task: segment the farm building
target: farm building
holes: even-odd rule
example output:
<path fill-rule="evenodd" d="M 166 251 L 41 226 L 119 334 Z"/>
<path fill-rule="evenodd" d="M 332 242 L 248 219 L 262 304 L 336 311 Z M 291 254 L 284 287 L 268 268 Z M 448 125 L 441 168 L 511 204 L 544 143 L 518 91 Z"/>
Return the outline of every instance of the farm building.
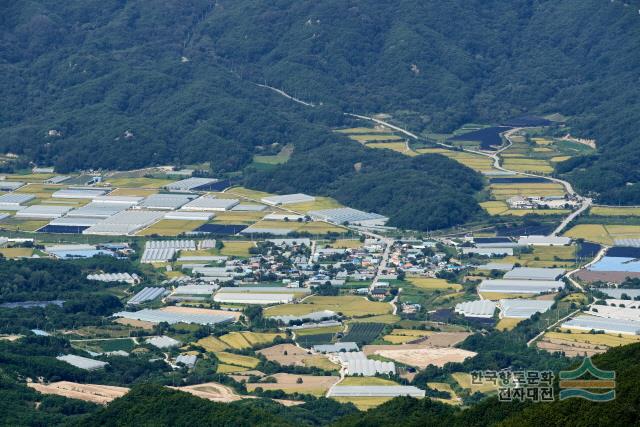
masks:
<path fill-rule="evenodd" d="M 69 212 L 66 216 L 92 218 L 108 218 L 127 209 L 128 205 L 123 203 L 91 202 L 91 203 Z"/>
<path fill-rule="evenodd" d="M 171 210 L 177 209 L 194 199 L 194 195 L 170 194 L 152 194 L 144 199 L 138 206 L 148 209 Z"/>
<path fill-rule="evenodd" d="M 375 376 L 377 374 L 395 374 L 395 364 L 392 362 L 384 362 L 377 360 L 368 359 L 363 352 L 342 352 L 338 354 L 339 360 L 346 369 L 347 375 Z"/>
<path fill-rule="evenodd" d="M 212 325 L 233 322 L 236 318 L 232 315 L 226 315 L 214 313 L 208 314 L 198 312 L 191 313 L 183 312 L 174 312 L 161 310 L 145 309 L 135 312 L 129 312 L 125 311 L 114 313 L 112 317 L 118 317 L 128 319 L 144 321 L 156 323 L 166 322 L 170 324 L 182 323 L 208 325 Z"/>
<path fill-rule="evenodd" d="M 337 208 L 335 209 L 318 210 L 307 212 L 311 217 L 318 220 L 329 222 L 336 224 L 346 224 L 368 226 L 381 226 L 385 225 L 389 218 L 375 213 L 370 213 L 351 208 Z"/>
<path fill-rule="evenodd" d="M 487 280 L 483 280 L 478 288 L 478 292 L 486 292 L 514 294 L 534 294 L 550 292 L 554 292 L 562 288 L 565 284 L 561 281 L 520 280 L 513 280 L 497 279 L 493 280 L 489 279 Z"/>
<path fill-rule="evenodd" d="M 127 301 L 127 304 L 136 305 L 155 300 L 167 292 L 165 288 L 159 287 L 146 287 L 143 289 Z"/>
<path fill-rule="evenodd" d="M 133 196 L 120 196 L 106 195 L 104 196 L 100 196 L 93 198 L 92 202 L 96 203 L 123 204 L 128 206 L 132 206 L 136 205 L 142 201 L 145 197 Z"/>
<path fill-rule="evenodd" d="M 523 236 L 518 239 L 518 246 L 565 246 L 570 244 L 572 240 L 568 237 L 558 236 L 550 236 L 533 235 L 529 236 Z"/>
<path fill-rule="evenodd" d="M 232 210 L 230 211 L 249 212 L 258 212 L 263 211 L 267 208 L 265 205 L 253 204 L 239 204 L 230 209 Z"/>
<path fill-rule="evenodd" d="M 159 220 L 163 217 L 164 212 L 158 211 L 127 210 L 105 219 L 89 228 L 83 231 L 83 234 L 110 235 L 128 235 L 133 234 Z"/>
<path fill-rule="evenodd" d="M 628 307 L 623 303 L 624 307 L 616 306 L 595 305 L 590 307 L 588 311 L 589 314 L 594 316 L 613 319 L 635 321 L 640 322 L 640 309 L 634 307 L 638 306 Z M 629 304 L 630 306 L 633 304 Z"/>
<path fill-rule="evenodd" d="M 312 348 L 314 351 L 322 353 L 334 353 L 359 351 L 357 343 L 353 342 L 337 342 L 339 343 L 332 344 L 314 345 Z"/>
<path fill-rule="evenodd" d="M 330 397 L 386 397 L 409 396 L 416 398 L 425 397 L 425 390 L 422 390 L 414 386 L 342 386 L 336 385 L 329 390 L 327 396 Z"/>
<path fill-rule="evenodd" d="M 210 220 L 214 217 L 214 213 L 207 212 L 185 211 L 180 210 L 178 211 L 172 211 L 165 214 L 164 219 L 171 220 L 177 220 L 200 221 L 206 221 Z"/>
<path fill-rule="evenodd" d="M 220 288 L 216 285 L 184 285 L 175 288 L 172 293 L 172 295 L 212 295 L 214 291 Z"/>
<path fill-rule="evenodd" d="M 22 205 L 36 198 L 35 196 L 30 194 L 9 193 L 0 196 L 0 209 L 5 210 L 19 210 L 25 208 Z"/>
<path fill-rule="evenodd" d="M 53 198 L 76 199 L 92 199 L 99 196 L 106 194 L 108 190 L 104 189 L 86 188 L 71 188 L 67 189 L 62 189 L 55 192 L 50 196 Z"/>
<path fill-rule="evenodd" d="M 494 270 L 501 271 L 508 271 L 514 268 L 514 264 L 510 263 L 505 263 L 491 262 L 493 263 L 489 263 L 475 267 L 479 270 L 488 271 Z"/>
<path fill-rule="evenodd" d="M 492 301 L 488 300 L 478 300 L 474 301 L 471 301 L 460 303 L 455 306 L 455 312 L 462 315 L 466 317 L 470 317 L 489 318 L 493 317 L 496 308 L 496 304 Z"/>
<path fill-rule="evenodd" d="M 516 318 L 521 318 L 528 319 L 536 313 L 543 313 L 550 309 L 554 302 L 555 301 L 521 299 L 501 299 L 498 304 L 501 311 L 501 317 Z"/>
<path fill-rule="evenodd" d="M 71 209 L 71 207 L 62 205 L 32 205 L 20 210 L 15 214 L 16 218 L 44 219 L 53 219 L 61 217 Z"/>
<path fill-rule="evenodd" d="M 589 331 L 593 330 L 598 331 L 603 331 L 606 333 L 636 335 L 640 335 L 640 322 L 596 317 L 590 316 L 578 316 L 566 322 L 561 325 L 562 328 L 584 330 Z"/>
<path fill-rule="evenodd" d="M 218 182 L 218 179 L 206 178 L 201 178 L 193 177 L 182 180 L 174 182 L 165 186 L 165 190 L 166 189 L 173 192 L 185 192 L 198 191 L 198 188 L 207 186 Z"/>
<path fill-rule="evenodd" d="M 239 204 L 239 199 L 220 199 L 213 196 L 202 196 L 182 206 L 181 210 L 190 211 L 227 211 Z"/>
<path fill-rule="evenodd" d="M 170 261 L 179 250 L 196 250 L 196 243 L 192 240 L 167 240 L 165 241 L 148 241 L 145 245 L 145 249 L 141 258 L 141 262 L 144 263 L 165 262 Z"/>
<path fill-rule="evenodd" d="M 0 191 L 14 191 L 25 185 L 25 183 L 24 182 L 14 181 L 0 180 Z"/>
<path fill-rule="evenodd" d="M 101 273 L 99 274 L 91 274 L 87 275 L 87 280 L 91 280 L 105 282 L 120 282 L 125 283 L 134 284 L 140 281 L 140 277 L 135 274 L 123 273 Z"/>
<path fill-rule="evenodd" d="M 56 359 L 67 363 L 80 369 L 86 370 L 90 371 L 104 368 L 108 363 L 101 361 L 88 358 L 80 356 L 68 354 L 56 357 Z"/>
<path fill-rule="evenodd" d="M 279 316 L 274 316 L 270 318 L 282 322 L 288 324 L 292 322 L 307 321 L 320 321 L 338 316 L 336 312 L 328 310 L 322 310 L 298 316 L 289 315 Z M 268 316 L 268 312 L 265 312 L 265 315 Z"/>
<path fill-rule="evenodd" d="M 527 280 L 556 280 L 563 276 L 566 270 L 559 268 L 540 268 L 522 267 L 518 267 L 505 273 L 503 277 L 504 279 Z"/>
<path fill-rule="evenodd" d="M 145 340 L 145 343 L 152 345 L 158 348 L 163 349 L 180 346 L 182 343 L 179 341 L 170 337 L 162 335 L 162 336 L 152 337 Z"/>
<path fill-rule="evenodd" d="M 289 303 L 294 300 L 294 294 L 270 293 L 232 293 L 219 291 L 214 297 L 215 302 L 223 303 L 252 304 L 264 305 L 269 304 L 280 304 Z"/>
<path fill-rule="evenodd" d="M 315 201 L 315 197 L 300 193 L 295 193 L 297 194 L 280 195 L 265 197 L 261 199 L 263 203 L 274 206 L 283 205 L 312 202 Z"/>

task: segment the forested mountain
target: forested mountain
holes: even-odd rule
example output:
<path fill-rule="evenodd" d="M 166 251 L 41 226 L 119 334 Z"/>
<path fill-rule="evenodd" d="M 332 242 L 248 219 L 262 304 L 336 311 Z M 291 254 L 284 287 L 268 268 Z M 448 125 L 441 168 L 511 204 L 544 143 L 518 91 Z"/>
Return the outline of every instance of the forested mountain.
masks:
<path fill-rule="evenodd" d="M 0 11 L 0 151 L 16 153 L 40 164 L 55 164 L 61 172 L 81 168 L 127 169 L 157 164 L 183 164 L 210 161 L 215 174 L 238 170 L 250 164 L 252 156 L 290 143 L 295 146 L 292 164 L 272 173 L 249 177 L 249 182 L 273 190 L 314 188 L 355 207 L 368 208 L 375 195 L 369 190 L 353 198 L 351 171 L 319 183 L 317 173 L 296 175 L 302 167 L 323 170 L 328 165 L 344 172 L 356 163 L 334 155 L 331 166 L 318 161 L 336 150 L 336 144 L 345 144 L 347 152 L 367 157 L 373 167 L 358 188 L 371 188 L 374 181 L 387 178 L 391 172 L 374 167 L 388 162 L 386 155 L 368 153 L 328 129 L 343 124 L 342 112 L 389 113 L 415 131 L 449 131 L 466 122 L 496 123 L 527 113 L 559 112 L 569 116 L 573 134 L 598 139 L 598 154 L 565 162 L 558 169 L 573 180 L 580 191 L 596 191 L 603 202 L 639 203 L 640 199 L 638 161 L 640 140 L 637 74 L 640 44 L 638 2 L 591 0 L 466 0 L 381 2 L 376 0 L 279 0 L 275 1 L 147 0 L 68 1 L 30 0 L 21 2 L 3 2 Z M 456 177 L 470 175 L 465 168 L 450 164 L 416 182 L 415 165 L 398 166 L 394 178 L 411 185 L 379 211 L 394 216 L 393 224 L 425 229 L 457 224 L 479 212 L 470 192 L 464 190 L 454 214 L 442 220 L 425 219 L 419 227 L 398 217 L 398 201 L 445 193 L 458 185 Z M 254 84 L 266 82 L 319 105 L 314 108 L 300 106 Z M 474 188 L 476 178 L 462 178 L 461 189 Z M 436 209 L 441 197 L 412 211 Z"/>

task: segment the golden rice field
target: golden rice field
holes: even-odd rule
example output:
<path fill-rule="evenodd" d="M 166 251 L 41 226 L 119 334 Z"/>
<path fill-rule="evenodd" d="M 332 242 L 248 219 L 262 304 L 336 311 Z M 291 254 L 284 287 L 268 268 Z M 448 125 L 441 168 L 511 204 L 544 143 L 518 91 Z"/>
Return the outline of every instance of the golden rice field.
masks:
<path fill-rule="evenodd" d="M 268 211 L 257 212 L 249 211 L 244 212 L 242 211 L 226 211 L 222 212 L 216 213 L 213 219 L 212 223 L 221 224 L 243 224 L 248 225 L 260 220 L 266 215 L 268 214 Z"/>
<path fill-rule="evenodd" d="M 497 200 L 505 200 L 513 196 L 563 196 L 565 193 L 564 187 L 560 184 L 554 183 L 516 183 L 512 184 L 490 184 L 490 192 L 493 198 Z"/>
<path fill-rule="evenodd" d="M 425 148 L 416 150 L 420 154 L 440 154 L 450 158 L 470 168 L 480 172 L 493 170 L 493 161 L 488 157 L 483 156 L 461 151 L 448 150 L 441 148 Z"/>
<path fill-rule="evenodd" d="M 613 245 L 615 239 L 632 238 L 640 238 L 640 226 L 624 225 L 580 224 L 579 224 L 566 231 L 565 235 L 575 239 L 580 238 L 590 241 L 607 245 Z"/>
<path fill-rule="evenodd" d="M 538 145 L 549 145 L 553 144 L 553 140 L 547 138 L 535 137 L 534 138 L 530 138 Z"/>
<path fill-rule="evenodd" d="M 553 172 L 553 167 L 545 160 L 532 159 L 524 158 L 506 158 L 503 163 L 503 167 L 512 170 L 523 172 L 528 172 L 541 173 L 545 174 Z"/>
<path fill-rule="evenodd" d="M 400 141 L 403 139 L 396 135 L 388 133 L 389 134 L 377 133 L 372 134 L 353 134 L 349 136 L 349 138 L 358 142 L 363 143 L 373 142 L 390 141 Z"/>
<path fill-rule="evenodd" d="M 486 201 L 479 204 L 489 215 L 499 215 L 504 213 L 508 211 L 509 209 L 508 205 L 502 201 Z"/>
<path fill-rule="evenodd" d="M 196 344 L 211 352 L 217 352 L 225 350 L 229 348 L 238 349 L 245 349 L 264 344 L 271 343 L 277 337 L 285 338 L 286 334 L 282 333 L 259 333 L 244 331 L 246 332 L 231 332 L 219 337 L 210 336 L 197 341 Z"/>
<path fill-rule="evenodd" d="M 6 258 L 13 259 L 17 258 L 30 257 L 33 253 L 33 248 L 23 248 L 17 247 L 15 248 L 0 248 L 0 254 Z"/>
<path fill-rule="evenodd" d="M 403 142 L 382 142 L 380 143 L 371 143 L 367 144 L 367 148 L 382 149 L 387 149 L 398 152 L 405 155 L 410 156 L 415 156 L 419 154 L 407 147 L 407 145 Z"/>
<path fill-rule="evenodd" d="M 464 372 L 457 372 L 450 375 L 458 383 L 460 387 L 466 389 L 471 390 L 472 393 L 476 392 L 487 393 L 496 390 L 498 386 L 489 382 L 480 384 L 473 384 L 471 374 Z"/>
<path fill-rule="evenodd" d="M 619 207 L 599 206 L 595 206 L 590 209 L 590 214 L 594 215 L 605 216 L 640 216 L 640 207 Z"/>
<path fill-rule="evenodd" d="M 407 281 L 417 288 L 428 290 L 447 290 L 445 289 L 459 290 L 463 287 L 459 284 L 454 284 L 450 283 L 443 279 L 434 278 L 416 277 L 407 277 Z"/>
<path fill-rule="evenodd" d="M 498 321 L 498 322 L 496 326 L 496 329 L 500 331 L 511 330 L 517 326 L 521 321 L 525 320 L 526 319 L 518 318 L 503 318 Z"/>
<path fill-rule="evenodd" d="M 357 239 L 338 239 L 334 242 L 331 242 L 327 243 L 329 247 L 335 248 L 340 248 L 349 249 L 358 248 L 362 246 L 364 244 Z"/>
<path fill-rule="evenodd" d="M 202 347 L 209 352 L 219 352 L 228 349 L 229 345 L 223 341 L 213 336 L 209 336 L 198 340 L 195 344 Z"/>
<path fill-rule="evenodd" d="M 547 215 L 564 215 L 569 213 L 569 210 L 565 209 L 510 209 L 506 203 L 502 201 L 488 201 L 480 203 L 480 206 L 491 216 L 501 215 L 524 216 L 528 214 Z"/>
<path fill-rule="evenodd" d="M 249 256 L 249 249 L 255 247 L 255 242 L 251 241 L 224 241 L 222 249 L 220 251 L 220 255 L 233 256 L 241 257 L 245 257 Z"/>
<path fill-rule="evenodd" d="M 591 334 L 587 331 L 577 330 L 572 330 L 569 334 L 569 330 L 563 328 L 561 332 L 547 332 L 543 337 L 550 339 L 559 339 L 579 343 L 584 343 L 598 345 L 604 345 L 608 347 L 613 347 L 640 342 L 640 336 L 618 334 Z"/>
<path fill-rule="evenodd" d="M 264 312 L 264 316 L 297 315 L 301 315 L 308 314 L 315 311 L 328 310 L 341 313 L 348 317 L 386 314 L 392 311 L 390 304 L 370 301 L 363 297 L 351 296 L 312 296 L 297 304 L 287 304 L 279 305 L 267 308 Z"/>
<path fill-rule="evenodd" d="M 393 399 L 392 397 L 333 397 L 331 398 L 341 403 L 351 403 L 355 406 L 362 411 L 366 411 L 370 409 L 381 405 Z"/>
<path fill-rule="evenodd" d="M 313 210 L 318 210 L 338 208 L 345 207 L 334 199 L 327 197 L 315 197 L 315 200 L 311 202 L 299 203 L 286 205 L 287 209 L 297 212 L 306 213 Z"/>
<path fill-rule="evenodd" d="M 480 293 L 483 298 L 488 300 L 495 301 L 502 299 L 519 298 L 530 298 L 534 295 L 528 294 L 517 294 L 507 293 L 487 292 Z"/>
<path fill-rule="evenodd" d="M 225 364 L 220 362 L 217 366 L 216 372 L 219 373 L 226 374 L 231 373 L 242 372 L 250 370 L 250 368 L 233 365 Z"/>
<path fill-rule="evenodd" d="M 550 157 L 550 161 L 554 163 L 565 161 L 571 158 L 571 156 L 556 156 L 551 158 Z"/>
<path fill-rule="evenodd" d="M 377 315 L 361 318 L 355 318 L 348 321 L 348 323 L 355 323 L 368 322 L 377 323 L 394 324 L 401 320 L 400 316 L 391 314 L 384 314 L 382 315 Z"/>
<path fill-rule="evenodd" d="M 260 362 L 258 358 L 231 353 L 225 352 L 217 352 L 215 354 L 219 361 L 224 364 L 238 366 L 252 369 L 256 367 Z"/>

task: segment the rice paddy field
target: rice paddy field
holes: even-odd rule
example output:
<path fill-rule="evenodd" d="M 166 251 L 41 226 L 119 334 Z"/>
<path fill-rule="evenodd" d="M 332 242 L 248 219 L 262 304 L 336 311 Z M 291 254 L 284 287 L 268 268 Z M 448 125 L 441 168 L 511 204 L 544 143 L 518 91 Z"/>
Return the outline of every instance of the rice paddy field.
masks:
<path fill-rule="evenodd" d="M 222 249 L 219 250 L 220 255 L 232 256 L 241 257 L 249 257 L 249 249 L 255 247 L 255 242 L 251 241 L 224 241 Z"/>
<path fill-rule="evenodd" d="M 500 215 L 504 216 L 508 215 L 515 216 L 524 216 L 529 214 L 542 215 L 567 215 L 570 211 L 566 209 L 510 209 L 506 203 L 502 201 L 493 200 L 489 201 L 481 202 L 480 205 L 489 215 L 493 216 Z"/>
<path fill-rule="evenodd" d="M 398 152 L 405 155 L 410 156 L 415 156 L 419 154 L 407 147 L 407 144 L 403 142 L 382 142 L 380 143 L 371 143 L 367 144 L 367 148 L 382 149 L 387 149 Z"/>
<path fill-rule="evenodd" d="M 536 246 L 531 253 L 525 253 L 517 255 L 504 257 L 500 262 L 509 263 L 518 263 L 525 267 L 540 267 L 547 268 L 551 267 L 566 268 L 570 268 L 575 266 L 576 250 L 576 246 Z"/>
<path fill-rule="evenodd" d="M 0 248 L 0 254 L 6 258 L 11 259 L 21 258 L 25 257 L 29 257 L 33 255 L 34 250 L 31 248 L 22 248 L 17 247 L 13 248 Z"/>
<path fill-rule="evenodd" d="M 457 372 L 450 375 L 456 381 L 461 388 L 469 390 L 472 393 L 476 392 L 487 393 L 497 390 L 498 386 L 488 382 L 481 384 L 473 384 L 471 374 L 464 372 Z"/>
<path fill-rule="evenodd" d="M 640 216 L 640 207 L 621 207 L 599 206 L 595 206 L 590 209 L 590 215 L 603 216 Z"/>
<path fill-rule="evenodd" d="M 420 154 L 440 154 L 450 158 L 470 168 L 480 172 L 484 172 L 493 170 L 493 160 L 487 157 L 466 152 L 449 150 L 442 148 L 422 148 L 415 151 Z"/>
<path fill-rule="evenodd" d="M 490 184 L 489 188 L 492 198 L 496 200 L 505 200 L 513 196 L 563 196 L 565 191 L 562 185 L 557 183 L 509 183 L 507 184 Z"/>
<path fill-rule="evenodd" d="M 404 344 L 433 334 L 433 332 L 427 331 L 407 329 L 394 329 L 390 334 L 383 336 L 383 340 L 390 343 L 395 344 Z"/>
<path fill-rule="evenodd" d="M 364 411 L 381 405 L 393 399 L 392 397 L 332 397 L 332 399 L 342 403 L 351 403 L 356 406 L 359 410 Z"/>
<path fill-rule="evenodd" d="M 392 310 L 390 304 L 370 301 L 363 297 L 351 296 L 313 296 L 305 299 L 302 303 L 294 304 L 286 304 L 270 307 L 264 310 L 264 315 L 268 317 L 272 316 L 289 315 L 302 315 L 317 311 L 328 310 L 338 312 L 350 317 L 363 317 L 369 315 L 377 315 L 390 313 Z"/>
<path fill-rule="evenodd" d="M 444 290 L 448 289 L 455 290 L 461 290 L 462 286 L 459 284 L 454 284 L 450 283 L 443 279 L 432 278 L 418 277 L 408 277 L 406 280 L 414 286 L 421 289 L 432 290 Z"/>
<path fill-rule="evenodd" d="M 606 245 L 613 245 L 616 239 L 631 238 L 640 238 L 640 226 L 626 225 L 583 224 L 579 224 L 566 231 L 564 235 L 576 239 L 581 238 L 589 241 Z"/>
<path fill-rule="evenodd" d="M 548 161 L 544 160 L 531 159 L 527 158 L 505 158 L 503 163 L 503 167 L 512 170 L 523 172 L 528 172 L 546 174 L 553 172 L 553 168 Z"/>
<path fill-rule="evenodd" d="M 360 135 L 353 134 L 349 135 L 349 138 L 355 141 L 362 143 L 389 141 L 400 141 L 403 139 L 398 136 L 391 133 L 375 133 L 373 134 L 358 134 Z"/>
<path fill-rule="evenodd" d="M 336 132 L 346 134 L 360 134 L 383 133 L 388 133 L 390 130 L 384 127 L 380 126 L 375 128 L 367 127 L 357 127 L 353 128 L 341 129 L 336 130 Z"/>

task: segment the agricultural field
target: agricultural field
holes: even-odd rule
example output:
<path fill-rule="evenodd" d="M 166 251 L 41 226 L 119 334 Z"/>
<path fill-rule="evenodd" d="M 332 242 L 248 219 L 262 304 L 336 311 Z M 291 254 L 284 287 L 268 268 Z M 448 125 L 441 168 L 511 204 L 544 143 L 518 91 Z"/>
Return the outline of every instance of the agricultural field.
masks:
<path fill-rule="evenodd" d="M 405 348 L 382 350 L 377 350 L 373 353 L 409 366 L 413 366 L 418 368 L 423 369 L 430 365 L 441 367 L 450 362 L 457 363 L 461 363 L 466 359 L 475 356 L 475 352 L 455 348 L 447 347 L 437 348 L 433 347 L 426 347 L 422 348 Z"/>
<path fill-rule="evenodd" d="M 275 155 L 254 155 L 253 162 L 258 164 L 277 165 L 283 164 L 287 162 L 293 153 L 294 147 L 293 145 L 288 145 L 284 147 L 279 153 Z"/>
<path fill-rule="evenodd" d="M 105 182 L 110 183 L 112 187 L 154 189 L 159 189 L 177 180 L 169 179 L 164 179 L 141 177 L 120 177 L 118 178 L 107 178 Z"/>
<path fill-rule="evenodd" d="M 591 208 L 589 214 L 597 216 L 640 216 L 640 207 L 623 207 L 595 206 Z"/>
<path fill-rule="evenodd" d="M 194 343 L 197 345 L 204 348 L 208 352 L 218 352 L 223 351 L 230 348 L 228 344 L 220 339 L 213 336 L 209 336 L 201 339 Z"/>
<path fill-rule="evenodd" d="M 449 150 L 442 148 L 422 148 L 416 150 L 417 153 L 422 154 L 440 154 L 450 158 L 466 166 L 479 172 L 487 172 L 493 170 L 493 160 L 488 157 L 471 153 L 460 151 Z"/>
<path fill-rule="evenodd" d="M 496 200 L 506 200 L 514 196 L 563 196 L 565 193 L 564 187 L 560 184 L 556 183 L 516 183 L 494 183 L 490 184 L 489 189 L 492 197 Z"/>
<path fill-rule="evenodd" d="M 401 320 L 400 316 L 391 314 L 384 314 L 382 315 L 378 315 L 361 318 L 355 318 L 348 320 L 347 324 L 358 323 L 363 323 L 371 322 L 389 324 L 393 324 Z"/>
<path fill-rule="evenodd" d="M 471 374 L 464 372 L 456 372 L 451 374 L 452 378 L 456 381 L 461 388 L 469 390 L 472 393 L 478 392 L 485 393 L 489 393 L 497 390 L 498 386 L 494 384 L 488 382 L 484 382 L 481 384 L 473 384 Z"/>
<path fill-rule="evenodd" d="M 218 359 L 220 363 L 230 365 L 238 366 L 252 369 L 256 367 L 260 363 L 259 359 L 254 357 L 225 352 L 217 352 L 213 354 L 215 354 Z"/>
<path fill-rule="evenodd" d="M 585 240 L 606 245 L 613 245 L 616 239 L 633 238 L 640 238 L 640 226 L 626 225 L 614 225 L 592 224 L 579 224 L 565 232 L 565 235 L 575 239 L 581 238 Z"/>
<path fill-rule="evenodd" d="M 433 332 L 420 330 L 406 329 L 394 329 L 390 334 L 383 336 L 383 340 L 390 343 L 395 344 L 405 344 L 414 341 L 419 340 L 425 337 L 433 334 Z"/>
<path fill-rule="evenodd" d="M 222 249 L 219 250 L 220 255 L 232 256 L 239 257 L 248 257 L 250 254 L 248 249 L 255 247 L 255 242 L 251 241 L 224 241 Z"/>
<path fill-rule="evenodd" d="M 0 254 L 6 258 L 13 259 L 19 258 L 30 257 L 33 255 L 34 249 L 30 248 L 10 247 L 12 248 L 0 248 Z"/>
<path fill-rule="evenodd" d="M 366 298 L 354 296 L 312 296 L 305 299 L 302 303 L 294 304 L 287 304 L 270 307 L 264 310 L 264 316 L 297 315 L 301 315 L 308 314 L 315 311 L 330 310 L 351 317 L 363 317 L 369 315 L 377 315 L 389 313 L 392 311 L 391 305 L 386 303 L 369 301 Z"/>
<path fill-rule="evenodd" d="M 269 360 L 285 366 L 298 366 L 315 367 L 329 371 L 338 371 L 340 367 L 329 360 L 327 356 L 316 354 L 312 354 L 308 351 L 292 344 L 280 344 L 257 351 L 257 353 L 264 355 Z"/>
<path fill-rule="evenodd" d="M 501 299 L 519 298 L 526 299 L 531 298 L 535 295 L 529 294 L 517 294 L 509 293 L 487 292 L 477 293 L 484 299 L 493 301 L 497 301 Z"/>
<path fill-rule="evenodd" d="M 22 231 L 33 232 L 43 227 L 49 223 L 49 220 L 39 220 L 23 219 L 19 219 L 12 217 L 10 217 L 0 221 L 0 229 L 11 231 Z"/>
<path fill-rule="evenodd" d="M 71 342 L 74 347 L 87 351 L 90 351 L 98 353 L 118 351 L 123 351 L 130 352 L 134 349 L 135 345 L 134 341 L 129 338 L 124 338 L 120 339 L 107 339 L 85 340 L 75 340 Z"/>
<path fill-rule="evenodd" d="M 462 289 L 462 286 L 459 284 L 454 284 L 450 283 L 443 279 L 420 277 L 408 277 L 406 280 L 414 286 L 420 289 L 429 290 L 455 290 L 457 291 Z"/>
<path fill-rule="evenodd" d="M 341 386 L 394 386 L 399 384 L 391 380 L 385 378 L 375 377 L 366 377 L 348 376 L 343 379 L 339 384 Z"/>
<path fill-rule="evenodd" d="M 336 130 L 336 132 L 344 134 L 360 134 L 383 133 L 387 133 L 391 130 L 382 126 L 378 126 L 376 127 L 357 127 L 353 128 L 341 129 Z"/>
<path fill-rule="evenodd" d="M 359 410 L 364 411 L 374 408 L 383 404 L 393 399 L 392 397 L 333 397 L 331 398 L 341 403 L 351 403 L 356 406 Z"/>
<path fill-rule="evenodd" d="M 314 201 L 301 203 L 290 204 L 286 205 L 286 208 L 293 211 L 302 213 L 306 213 L 313 210 L 320 210 L 338 208 L 345 207 L 333 198 L 325 197 L 316 197 Z"/>
<path fill-rule="evenodd" d="M 544 160 L 531 159 L 525 158 L 518 158 L 508 157 L 504 159 L 503 166 L 507 169 L 523 172 L 527 172 L 544 174 L 548 174 L 553 172 L 553 168 L 548 161 Z"/>
<path fill-rule="evenodd" d="M 525 267 L 538 267 L 547 268 L 551 267 L 566 268 L 574 267 L 577 254 L 577 247 L 573 245 L 571 246 L 551 246 L 547 247 L 541 246 L 534 247 L 532 253 L 523 253 L 518 255 L 503 257 L 500 262 L 511 263 L 518 263 Z"/>
<path fill-rule="evenodd" d="M 526 319 L 518 318 L 501 318 L 496 325 L 496 329 L 500 331 L 506 331 L 511 330 L 517 326 L 521 321 L 525 320 Z"/>
<path fill-rule="evenodd" d="M 367 144 L 367 148 L 380 149 L 387 149 L 409 156 L 415 156 L 419 154 L 409 148 L 405 142 L 380 142 L 378 143 L 371 143 Z"/>
<path fill-rule="evenodd" d="M 551 352 L 558 351 L 562 351 L 568 356 L 578 356 L 599 354 L 605 352 L 608 348 L 640 342 L 640 337 L 629 335 L 599 334 L 591 334 L 586 331 L 561 329 L 561 332 L 554 332 L 550 331 L 544 334 L 541 340 L 536 343 L 537 347 Z"/>
<path fill-rule="evenodd" d="M 341 340 L 345 342 L 355 342 L 359 344 L 366 344 L 375 340 L 382 332 L 386 325 L 381 323 L 355 323 L 349 325 L 347 332 Z"/>
<path fill-rule="evenodd" d="M 428 382 L 426 385 L 431 389 L 439 391 L 449 393 L 450 397 L 449 399 L 443 398 L 431 398 L 434 400 L 444 403 L 454 405 L 460 405 L 461 402 L 452 388 L 448 383 L 438 382 Z"/>
<path fill-rule="evenodd" d="M 247 391 L 253 391 L 259 387 L 265 390 L 282 390 L 286 393 L 298 393 L 311 394 L 317 396 L 324 396 L 331 386 L 338 382 L 340 378 L 336 376 L 322 376 L 302 375 L 283 373 L 278 373 L 268 376 L 276 382 L 246 383 Z"/>
<path fill-rule="evenodd" d="M 377 142 L 400 141 L 403 139 L 398 136 L 391 133 L 376 133 L 374 134 L 360 134 L 358 135 L 354 134 L 350 134 L 349 138 L 353 140 L 361 143 L 366 144 L 370 142 Z"/>
<path fill-rule="evenodd" d="M 218 342 L 225 344 L 228 348 L 239 349 L 245 349 L 264 344 L 271 343 L 277 337 L 285 338 L 283 337 L 287 336 L 283 333 L 258 333 L 245 331 L 247 332 L 231 332 L 217 338 Z M 214 347 L 217 343 L 213 343 Z"/>
<path fill-rule="evenodd" d="M 324 244 L 332 248 L 336 248 L 353 249 L 361 247 L 364 244 L 357 239 L 338 239 L 333 242 L 328 242 Z"/>

